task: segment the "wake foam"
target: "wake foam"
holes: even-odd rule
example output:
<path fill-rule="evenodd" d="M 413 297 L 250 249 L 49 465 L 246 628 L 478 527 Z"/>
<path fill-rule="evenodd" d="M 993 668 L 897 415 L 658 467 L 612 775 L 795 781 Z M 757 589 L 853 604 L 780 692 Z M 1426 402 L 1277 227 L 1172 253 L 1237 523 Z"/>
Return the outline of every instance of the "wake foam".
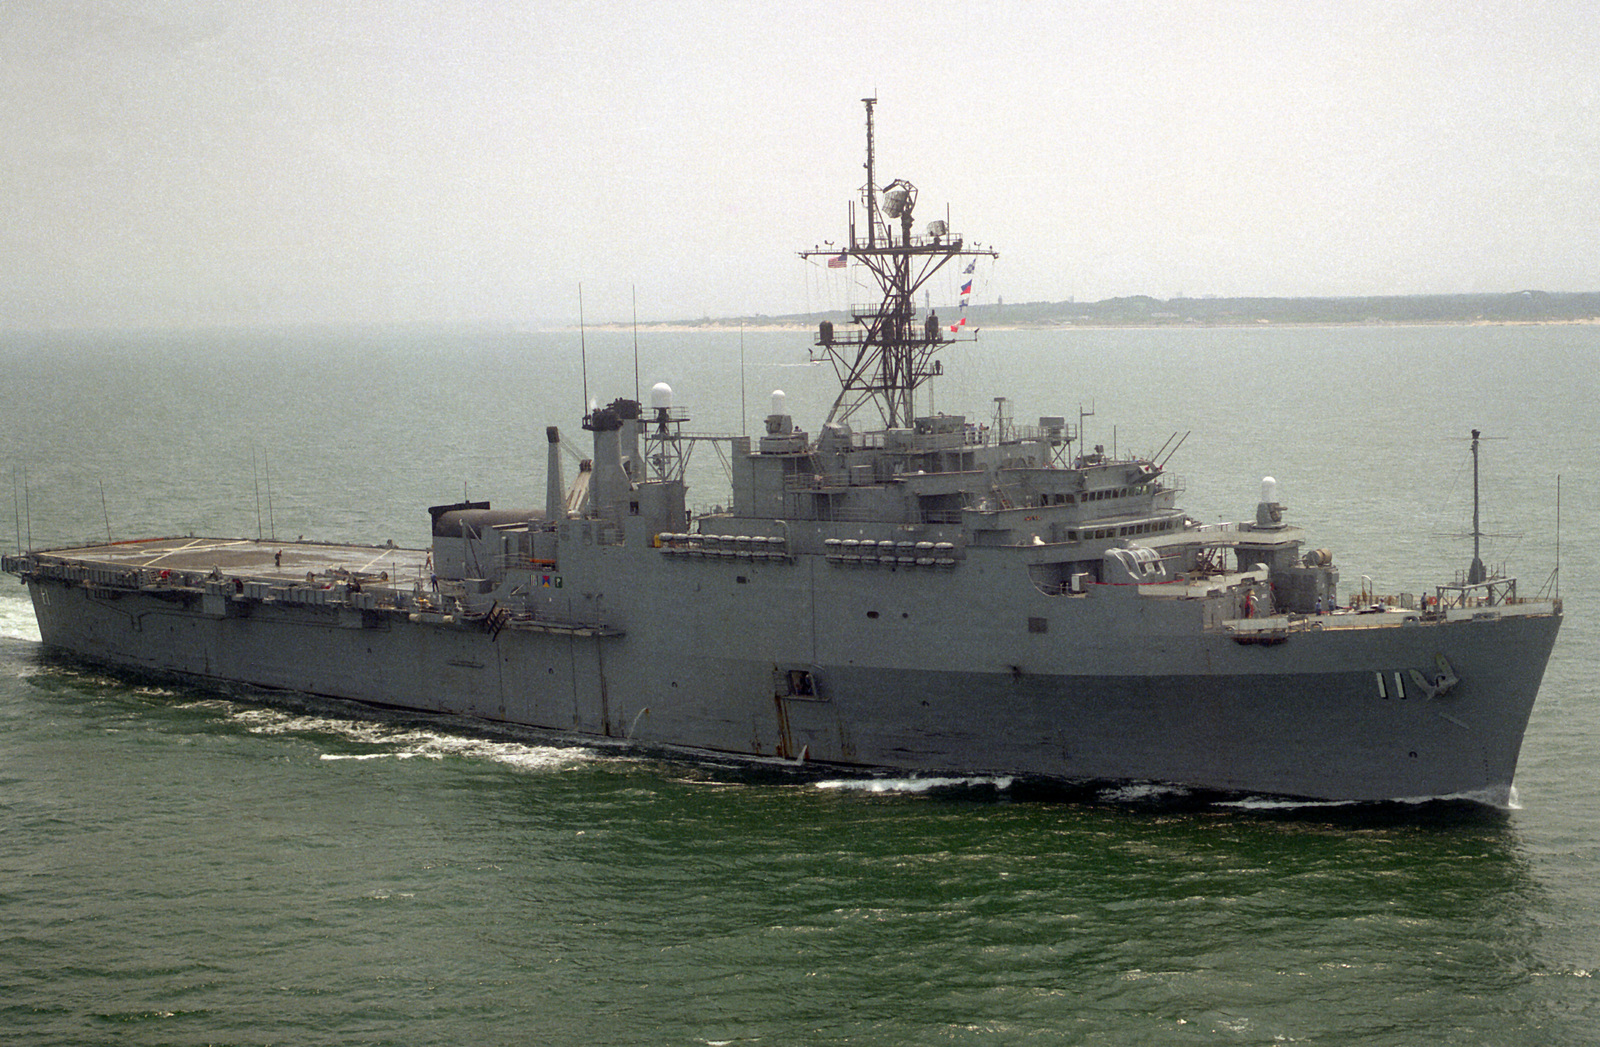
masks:
<path fill-rule="evenodd" d="M 821 780 L 812 784 L 817 789 L 885 794 L 905 793 L 918 794 L 939 790 L 988 789 L 1004 791 L 1010 788 L 1014 780 L 1010 777 L 975 776 L 971 777 L 926 777 L 892 778 L 836 779 Z"/>
<path fill-rule="evenodd" d="M 369 747 L 367 752 L 325 751 L 318 754 L 320 761 L 353 761 L 427 759 L 433 760 L 456 759 L 491 762 L 527 772 L 549 772 L 593 760 L 596 751 L 582 746 L 539 745 L 526 742 L 436 731 L 411 724 L 400 725 L 362 720 L 321 712 L 296 712 L 271 708 L 237 706 L 219 699 L 195 704 L 220 708 L 227 719 L 253 734 L 332 737 L 348 745 Z"/>
<path fill-rule="evenodd" d="M 1181 786 L 1161 783 L 1145 782 L 1134 782 L 1102 788 L 1096 798 L 1101 802 L 1112 804 L 1146 804 L 1188 799 L 1193 795 L 1192 790 Z"/>

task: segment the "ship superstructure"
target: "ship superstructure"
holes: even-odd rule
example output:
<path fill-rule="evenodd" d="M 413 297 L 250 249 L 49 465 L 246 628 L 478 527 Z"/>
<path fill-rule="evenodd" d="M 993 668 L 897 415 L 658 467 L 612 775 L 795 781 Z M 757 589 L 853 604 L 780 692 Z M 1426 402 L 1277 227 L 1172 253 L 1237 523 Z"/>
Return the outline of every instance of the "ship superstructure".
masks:
<path fill-rule="evenodd" d="M 28 582 L 46 644 L 112 665 L 464 715 L 640 744 L 863 768 L 1165 783 L 1211 789 L 1358 801 L 1459 794 L 1503 802 L 1561 614 L 1558 600 L 1526 600 L 1512 580 L 1482 573 L 1384 604 L 1343 593 L 1332 553 L 1308 546 L 1266 479 L 1253 517 L 1233 524 L 1202 524 L 1181 509 L 1164 461 L 1087 448 L 1064 415 L 1016 425 L 1004 400 L 989 419 L 919 410 L 919 389 L 941 373 L 938 352 L 968 332 L 916 307 L 916 294 L 940 268 L 994 252 L 969 245 L 941 219 L 915 229 L 916 188 L 902 179 L 877 186 L 869 98 L 867 183 L 845 248 L 815 251 L 872 273 L 880 300 L 851 310 L 851 328 L 821 324 L 815 342 L 839 375 L 840 393 L 815 436 L 798 426 L 778 393 L 758 437 L 729 437 L 732 498 L 721 512 L 689 512 L 684 464 L 698 440 L 663 383 L 648 402 L 620 398 L 585 415 L 592 453 L 570 482 L 562 472 L 560 431 L 550 427 L 545 506 L 521 511 L 464 501 L 430 508 L 431 548 L 418 550 L 190 539 L 132 542 L 9 556 L 3 566 Z"/>

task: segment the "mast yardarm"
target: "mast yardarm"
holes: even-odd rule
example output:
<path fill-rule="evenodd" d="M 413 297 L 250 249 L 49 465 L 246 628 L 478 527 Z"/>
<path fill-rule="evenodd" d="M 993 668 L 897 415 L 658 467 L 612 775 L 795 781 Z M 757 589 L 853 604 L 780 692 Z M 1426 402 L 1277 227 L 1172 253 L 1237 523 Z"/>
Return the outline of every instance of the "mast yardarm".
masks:
<path fill-rule="evenodd" d="M 951 233 L 943 220 L 929 221 L 922 235 L 912 233 L 918 190 L 907 180 L 897 179 L 878 189 L 875 184 L 874 98 L 867 98 L 867 182 L 862 191 L 866 217 L 865 237 L 858 236 L 852 220 L 848 249 L 842 253 L 871 271 L 880 291 L 877 305 L 851 305 L 850 311 L 855 327 L 839 332 L 827 321 L 820 326 L 817 344 L 828 355 L 840 383 L 840 391 L 825 421 L 842 423 L 868 404 L 876 405 L 885 429 L 909 427 L 913 419 L 916 390 L 943 370 L 936 353 L 947 343 L 973 340 L 976 335 L 945 329 L 932 311 L 920 316 L 915 308 L 915 294 L 947 263 L 964 256 L 998 257 L 995 250 L 965 247 L 962 237 Z M 840 256 L 838 251 L 816 249 L 801 252 L 801 257 Z"/>

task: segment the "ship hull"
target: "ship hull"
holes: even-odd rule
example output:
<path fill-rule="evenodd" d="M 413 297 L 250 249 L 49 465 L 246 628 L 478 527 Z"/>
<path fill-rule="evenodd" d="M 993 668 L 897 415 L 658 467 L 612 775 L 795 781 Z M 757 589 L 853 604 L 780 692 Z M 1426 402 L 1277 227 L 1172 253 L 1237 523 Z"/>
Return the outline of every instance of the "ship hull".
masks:
<path fill-rule="evenodd" d="M 627 632 L 577 626 L 489 628 L 485 622 L 334 606 L 294 606 L 234 598 L 199 599 L 35 577 L 29 583 L 44 643 L 74 656 L 116 667 L 463 716 L 648 745 L 911 772 L 1009 774 L 1075 781 L 1141 781 L 1234 792 L 1359 801 L 1463 795 L 1491 803 L 1505 802 L 1512 782 L 1521 740 L 1560 621 L 1557 614 L 1514 614 L 1368 629 L 1305 630 L 1278 644 L 1244 644 L 1219 632 L 1183 632 L 1179 603 L 1164 623 L 1135 601 L 1045 602 L 1055 631 L 1003 640 L 982 630 L 993 615 L 981 608 L 869 645 L 841 632 L 822 585 L 813 600 L 765 622 L 711 600 L 697 612 L 663 603 L 635 606 Z M 1446 664 L 1460 682 L 1430 697 L 1425 681 Z M 1137 627 L 1144 643 L 1118 633 Z"/>

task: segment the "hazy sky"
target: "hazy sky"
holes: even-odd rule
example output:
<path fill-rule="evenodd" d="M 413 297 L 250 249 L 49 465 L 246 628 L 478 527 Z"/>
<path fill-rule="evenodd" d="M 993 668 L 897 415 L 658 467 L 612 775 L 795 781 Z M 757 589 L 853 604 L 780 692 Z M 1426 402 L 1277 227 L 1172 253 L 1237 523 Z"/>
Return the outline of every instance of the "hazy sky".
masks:
<path fill-rule="evenodd" d="M 952 228 L 1001 252 L 980 283 L 979 300 L 1097 299 L 1119 295 L 1320 295 L 1600 289 L 1600 22 L 1590 0 L 1285 3 L 1156 2 L 588 3 L 565 0 L 216 0 L 5 0 L 0 9 L 0 327 L 491 319 L 544 323 L 575 320 L 580 282 L 589 320 L 627 320 L 635 292 L 641 319 L 794 312 L 839 304 L 795 251 L 844 236 L 848 201 L 864 179 L 864 95 L 878 96 L 878 182 L 905 177 L 921 188 L 918 223 L 950 213 Z"/>

